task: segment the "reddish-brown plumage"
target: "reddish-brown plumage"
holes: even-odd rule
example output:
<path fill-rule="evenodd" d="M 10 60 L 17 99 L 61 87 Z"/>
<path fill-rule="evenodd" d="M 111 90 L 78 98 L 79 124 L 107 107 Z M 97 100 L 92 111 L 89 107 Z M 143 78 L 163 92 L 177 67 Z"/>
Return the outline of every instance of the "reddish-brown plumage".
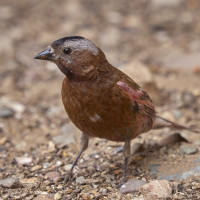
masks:
<path fill-rule="evenodd" d="M 62 89 L 62 98 L 65 109 L 70 119 L 83 133 L 81 146 L 81 150 L 74 163 L 71 172 L 81 154 L 88 147 L 88 136 L 103 138 L 114 141 L 124 141 L 125 171 L 124 175 L 126 175 L 126 169 L 127 161 L 130 151 L 130 141 L 140 134 L 153 128 L 162 127 L 173 127 L 183 129 L 187 129 L 187 128 L 166 120 L 157 116 L 151 99 L 147 93 L 130 78 L 125 74 L 116 68 L 109 64 L 103 52 L 90 41 L 84 38 L 74 36 L 76 37 L 70 37 L 62 38 L 52 43 L 53 44 L 34 58 L 40 59 L 49 60 L 57 64 L 59 68 L 66 76 L 63 82 Z"/>
<path fill-rule="evenodd" d="M 105 68 L 105 70 L 98 71 L 98 76 L 94 79 L 89 81 L 76 81 L 76 79 L 70 79 L 66 77 L 63 82 L 62 89 L 62 98 L 65 109 L 73 123 L 81 130 L 91 136 L 102 138 L 115 141 L 123 141 L 130 140 L 134 138 L 140 133 L 151 129 L 153 123 L 146 123 L 142 120 L 139 120 L 139 112 L 134 110 L 133 102 L 126 93 L 118 87 L 117 82 L 119 81 L 123 81 L 128 84 L 135 88 L 139 88 L 139 86 L 133 82 L 130 78 L 117 69 L 109 65 L 106 61 L 103 66 L 97 66 L 102 69 Z M 141 130 L 144 125 L 143 131 Z M 94 64 L 98 65 L 98 63 Z"/>

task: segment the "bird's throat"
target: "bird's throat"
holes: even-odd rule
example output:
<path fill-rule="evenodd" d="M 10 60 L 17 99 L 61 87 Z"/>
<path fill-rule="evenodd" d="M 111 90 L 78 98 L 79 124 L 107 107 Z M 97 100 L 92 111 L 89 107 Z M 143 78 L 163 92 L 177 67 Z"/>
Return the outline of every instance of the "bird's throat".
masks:
<path fill-rule="evenodd" d="M 63 73 L 70 79 L 76 78 L 75 77 L 75 76 L 72 71 L 69 70 L 66 66 L 61 63 L 60 63 L 56 65 L 58 66 L 58 67 L 61 71 Z"/>

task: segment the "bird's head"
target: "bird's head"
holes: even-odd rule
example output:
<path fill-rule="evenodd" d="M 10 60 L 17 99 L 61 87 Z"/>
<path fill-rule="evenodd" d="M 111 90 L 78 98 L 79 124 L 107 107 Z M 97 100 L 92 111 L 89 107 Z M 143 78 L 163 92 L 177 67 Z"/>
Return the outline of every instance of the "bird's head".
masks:
<path fill-rule="evenodd" d="M 55 41 L 46 49 L 34 57 L 35 59 L 39 59 L 51 61 L 55 63 L 59 68 L 68 78 L 72 78 L 83 79 L 90 78 L 95 74 L 97 73 L 98 69 L 102 62 L 106 61 L 106 59 L 104 53 L 89 40 L 85 38 L 78 36 L 70 36 L 72 37 L 67 37 L 59 39 Z"/>

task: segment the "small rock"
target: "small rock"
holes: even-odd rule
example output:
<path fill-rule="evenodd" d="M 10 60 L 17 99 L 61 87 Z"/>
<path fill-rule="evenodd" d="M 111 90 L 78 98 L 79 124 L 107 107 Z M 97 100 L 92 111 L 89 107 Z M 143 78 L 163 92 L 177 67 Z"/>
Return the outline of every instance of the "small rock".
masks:
<path fill-rule="evenodd" d="M 60 193 L 56 193 L 54 196 L 54 199 L 56 200 L 60 200 L 62 197 Z"/>
<path fill-rule="evenodd" d="M 13 102 L 8 106 L 16 112 L 21 113 L 23 113 L 25 110 L 25 106 L 22 104 L 17 102 Z"/>
<path fill-rule="evenodd" d="M 93 153 L 89 155 L 91 157 L 89 158 L 94 158 L 98 159 L 99 158 L 99 154 L 95 153 Z"/>
<path fill-rule="evenodd" d="M 178 179 L 180 180 L 184 180 L 189 178 L 190 177 L 195 176 L 196 172 L 194 169 L 193 170 L 187 171 L 184 172 L 179 175 Z M 198 173 L 197 176 L 199 175 Z"/>
<path fill-rule="evenodd" d="M 62 162 L 58 160 L 57 162 L 56 160 L 55 166 L 57 167 L 62 165 L 63 163 Z"/>
<path fill-rule="evenodd" d="M 158 166 L 159 168 L 160 164 L 150 164 L 148 168 L 149 168 L 149 172 L 151 177 L 156 178 L 158 174 L 159 170 L 158 172 Z"/>
<path fill-rule="evenodd" d="M 63 185 L 59 184 L 57 187 L 57 189 L 63 189 Z"/>
<path fill-rule="evenodd" d="M 130 193 L 134 192 L 139 191 L 141 187 L 145 184 L 146 184 L 146 182 L 141 180 L 136 179 L 132 179 L 130 180 L 121 186 L 120 191 L 120 193 Z"/>
<path fill-rule="evenodd" d="M 123 151 L 123 146 L 119 146 L 119 147 L 114 148 L 112 152 L 112 154 L 116 154 Z"/>
<path fill-rule="evenodd" d="M 45 180 L 41 183 L 40 187 L 47 187 L 47 186 L 52 184 L 49 180 Z"/>
<path fill-rule="evenodd" d="M 50 167 L 50 163 L 49 162 L 45 162 L 44 164 L 43 162 L 43 169 L 48 169 L 46 168 Z"/>
<path fill-rule="evenodd" d="M 51 194 L 41 194 L 39 195 L 35 198 L 32 200 L 54 200 L 54 196 Z"/>
<path fill-rule="evenodd" d="M 89 178 L 91 179 L 86 179 L 86 181 L 85 182 L 93 184 L 101 182 L 99 179 L 95 179 Z"/>
<path fill-rule="evenodd" d="M 131 146 L 131 155 L 132 155 L 140 151 L 141 150 L 143 145 L 140 143 L 133 143 Z"/>
<path fill-rule="evenodd" d="M 42 166 L 40 165 L 36 165 L 32 167 L 31 169 L 32 173 L 34 171 L 36 171 L 42 168 Z"/>
<path fill-rule="evenodd" d="M 54 182 L 54 183 L 58 182 L 61 178 L 61 174 L 59 172 L 53 171 L 52 172 L 48 172 L 46 175 L 46 176 L 49 180 Z"/>
<path fill-rule="evenodd" d="M 161 140 L 159 144 L 162 146 L 173 145 L 180 142 L 186 142 L 188 141 L 179 134 L 180 133 L 176 133 L 171 135 L 170 135 Z"/>
<path fill-rule="evenodd" d="M 92 199 L 90 195 L 88 194 L 82 194 L 81 199 L 86 200 L 91 200 Z"/>
<path fill-rule="evenodd" d="M 96 196 L 97 195 L 98 197 L 99 193 L 98 193 L 96 188 L 92 188 L 92 187 L 85 188 L 84 192 L 85 194 L 88 194 L 92 196 L 95 195 Z M 93 195 L 92 195 L 93 194 Z"/>
<path fill-rule="evenodd" d="M 31 177 L 33 178 L 30 178 L 26 179 L 28 178 L 22 179 L 21 178 L 20 183 L 23 184 L 34 184 L 38 182 L 38 179 L 35 177 Z"/>
<path fill-rule="evenodd" d="M 25 151 L 26 152 L 28 147 L 30 147 L 29 143 L 28 145 L 26 141 L 20 141 L 15 144 L 15 149 L 18 151 Z"/>
<path fill-rule="evenodd" d="M 78 183 L 82 184 L 85 180 L 86 179 L 82 176 L 76 178 L 76 183 Z"/>
<path fill-rule="evenodd" d="M 183 1 L 184 0 L 166 0 L 168 1 L 164 0 L 154 0 L 150 1 L 153 6 L 158 8 L 161 7 L 175 7 L 180 5 Z"/>
<path fill-rule="evenodd" d="M 31 163 L 32 162 L 32 158 L 30 157 L 16 157 L 15 159 L 17 163 L 17 164 L 22 165 L 26 165 Z"/>
<path fill-rule="evenodd" d="M 0 118 L 8 118 L 14 116 L 14 111 L 12 109 L 4 107 L 0 108 Z"/>
<path fill-rule="evenodd" d="M 55 145 L 52 141 L 49 141 L 48 145 L 48 149 L 43 151 L 42 153 L 44 154 L 54 152 L 56 150 Z"/>
<path fill-rule="evenodd" d="M 10 177 L 5 179 L 0 179 L 0 186 L 8 188 L 13 188 L 11 189 L 15 188 L 18 188 L 22 186 L 20 183 L 18 178 Z"/>
<path fill-rule="evenodd" d="M 199 150 L 195 147 L 190 145 L 184 145 L 186 144 L 180 146 L 180 154 L 193 154 L 197 152 Z"/>
<path fill-rule="evenodd" d="M 155 180 L 157 181 L 152 181 L 142 186 L 140 189 L 141 192 L 145 197 L 153 199 L 160 198 L 167 198 L 171 197 L 172 193 L 172 189 L 173 187 L 172 183 L 168 182 L 170 181 L 162 180 Z"/>
<path fill-rule="evenodd" d="M 192 189 L 194 190 L 198 190 L 196 189 L 200 190 L 200 183 L 194 182 L 192 185 Z"/>
<path fill-rule="evenodd" d="M 107 195 L 107 189 L 101 188 L 100 191 L 101 192 L 103 196 Z"/>
<path fill-rule="evenodd" d="M 65 171 L 69 171 L 71 169 L 72 165 L 73 164 L 68 164 L 63 167 Z"/>
<path fill-rule="evenodd" d="M 7 141 L 7 138 L 6 137 L 2 137 L 1 139 L 0 137 L 0 145 L 4 145 Z"/>

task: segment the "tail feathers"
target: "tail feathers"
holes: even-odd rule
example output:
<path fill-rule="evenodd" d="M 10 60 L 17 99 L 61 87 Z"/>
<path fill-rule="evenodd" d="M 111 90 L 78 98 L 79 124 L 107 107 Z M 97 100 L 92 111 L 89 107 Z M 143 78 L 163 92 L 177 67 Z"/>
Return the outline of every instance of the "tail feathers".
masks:
<path fill-rule="evenodd" d="M 170 121 L 159 116 L 156 116 L 156 118 L 155 122 L 153 126 L 153 129 L 158 129 L 168 127 L 172 129 L 181 130 L 187 130 L 193 132 L 198 133 L 200 132 L 189 127 L 186 127 Z"/>

